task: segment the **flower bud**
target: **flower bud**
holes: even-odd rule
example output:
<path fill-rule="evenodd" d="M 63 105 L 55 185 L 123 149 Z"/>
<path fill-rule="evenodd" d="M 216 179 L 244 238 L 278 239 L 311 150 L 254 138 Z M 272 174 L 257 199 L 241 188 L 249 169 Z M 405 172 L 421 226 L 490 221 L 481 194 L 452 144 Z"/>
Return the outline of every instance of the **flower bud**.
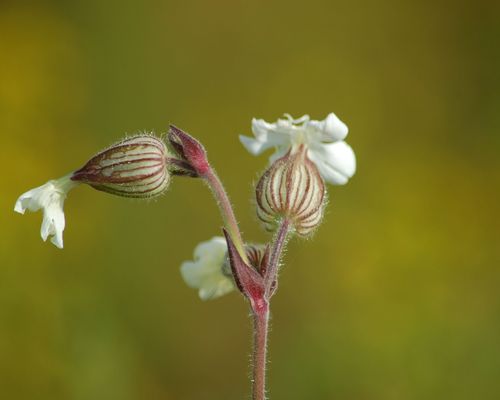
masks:
<path fill-rule="evenodd" d="M 315 165 L 308 159 L 303 147 L 294 152 L 288 152 L 284 157 L 280 158 L 273 163 L 259 180 L 256 189 L 257 211 L 258 218 L 263 222 L 267 231 L 274 231 L 282 219 L 288 219 L 298 235 L 307 236 L 320 224 L 323 214 L 325 195 L 325 185 Z"/>
<path fill-rule="evenodd" d="M 182 130 L 170 124 L 168 138 L 170 144 L 173 149 L 181 159 L 177 161 L 186 162 L 182 169 L 182 163 L 176 163 L 174 171 L 177 174 L 181 174 L 196 177 L 205 175 L 209 171 L 210 167 L 207 158 L 206 150 L 200 142 Z"/>
<path fill-rule="evenodd" d="M 164 192 L 168 186 L 170 178 L 167 168 L 167 148 L 163 141 L 152 135 L 143 134 L 128 138 L 111 146 L 107 149 L 99 153 L 91 159 L 80 169 L 73 173 L 71 180 L 86 183 L 98 190 L 125 197 L 142 198 L 151 198 Z"/>

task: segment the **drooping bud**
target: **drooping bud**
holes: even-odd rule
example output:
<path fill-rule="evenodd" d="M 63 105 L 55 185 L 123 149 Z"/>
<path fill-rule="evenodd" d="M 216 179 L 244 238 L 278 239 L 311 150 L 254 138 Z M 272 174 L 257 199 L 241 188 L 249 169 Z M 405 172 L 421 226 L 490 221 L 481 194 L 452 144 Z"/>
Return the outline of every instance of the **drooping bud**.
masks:
<path fill-rule="evenodd" d="M 164 192 L 168 186 L 170 179 L 170 175 L 167 169 L 167 149 L 165 143 L 155 136 L 143 134 L 128 138 L 111 146 L 96 155 L 91 159 L 80 169 L 73 173 L 71 180 L 88 184 L 98 190 L 125 197 L 140 198 L 151 198 Z"/>
<path fill-rule="evenodd" d="M 325 185 L 315 165 L 308 159 L 304 147 L 300 148 L 294 152 L 290 151 L 283 157 L 275 161 L 265 172 L 258 182 L 256 189 L 257 211 L 258 218 L 263 222 L 267 231 L 274 231 L 282 219 L 288 219 L 298 235 L 306 236 L 312 233 L 322 220 L 325 200 Z"/>
<path fill-rule="evenodd" d="M 207 158 L 206 150 L 200 142 L 182 130 L 170 124 L 168 139 L 171 146 L 180 158 L 175 166 L 174 172 L 181 175 L 198 176 L 203 176 L 209 171 L 210 167 Z"/>

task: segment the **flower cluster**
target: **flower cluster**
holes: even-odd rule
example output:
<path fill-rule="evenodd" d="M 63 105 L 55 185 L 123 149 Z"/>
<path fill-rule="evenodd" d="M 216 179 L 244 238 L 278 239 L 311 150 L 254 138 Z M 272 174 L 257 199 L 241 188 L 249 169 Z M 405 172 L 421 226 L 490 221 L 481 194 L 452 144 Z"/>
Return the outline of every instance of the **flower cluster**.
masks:
<path fill-rule="evenodd" d="M 332 112 L 322 121 L 311 120 L 308 115 L 295 119 L 285 113 L 285 118 L 271 124 L 261 119 L 252 119 L 252 130 L 255 137 L 240 136 L 241 142 L 250 153 L 257 155 L 272 147 L 276 150 L 270 158 L 270 165 L 259 180 L 256 189 L 257 214 L 267 231 L 275 231 L 283 220 L 288 220 L 295 233 L 302 236 L 309 235 L 319 224 L 322 218 L 325 202 L 325 181 L 332 184 L 345 184 L 355 173 L 356 163 L 352 148 L 344 142 L 349 128 Z M 57 247 L 62 248 L 65 220 L 63 208 L 68 192 L 80 184 L 87 184 L 98 190 L 125 197 L 150 198 L 165 192 L 173 175 L 204 177 L 210 169 L 204 147 L 195 139 L 180 129 L 171 126 L 166 142 L 152 135 L 142 134 L 125 139 L 96 154 L 81 168 L 70 174 L 42 185 L 21 195 L 15 205 L 15 211 L 19 212 L 44 210 L 40 236 L 45 240 L 49 237 Z M 199 290 L 199 296 L 204 300 L 219 297 L 233 290 L 238 282 L 230 265 L 227 242 L 223 237 L 215 237 L 199 244 L 194 251 L 194 260 L 183 263 L 181 267 L 182 276 L 188 285 Z M 247 267 L 264 276 L 268 260 L 263 245 L 246 245 L 242 260 Z"/>
<path fill-rule="evenodd" d="M 269 123 L 259 119 L 252 120 L 252 128 L 255 138 L 240 136 L 241 142 L 250 153 L 258 155 L 270 148 L 276 148 L 275 152 L 270 158 L 270 166 L 258 181 L 256 188 L 257 215 L 267 231 L 274 231 L 284 219 L 288 219 L 295 233 L 301 236 L 307 236 L 317 228 L 322 219 L 325 203 L 325 182 L 340 185 L 345 184 L 354 175 L 356 168 L 356 159 L 351 147 L 342 140 L 347 136 L 348 128 L 335 114 L 330 113 L 324 121 L 311 120 L 307 115 L 295 120 L 289 114 L 285 115 L 286 119 L 280 119 L 275 123 Z M 230 272 L 228 265 L 228 248 L 222 237 L 218 237 L 202 243 L 195 250 L 195 260 L 184 263 L 181 268 L 183 277 L 189 286 L 199 289 L 199 295 L 204 300 L 218 297 L 234 289 L 237 271 Z M 264 275 L 267 260 L 262 245 L 257 259 L 265 261 L 258 269 L 253 265 L 246 266 L 250 271 L 254 269 Z M 254 283 L 259 278 L 251 274 L 255 279 L 248 279 Z M 246 290 L 239 288 L 244 294 Z"/>

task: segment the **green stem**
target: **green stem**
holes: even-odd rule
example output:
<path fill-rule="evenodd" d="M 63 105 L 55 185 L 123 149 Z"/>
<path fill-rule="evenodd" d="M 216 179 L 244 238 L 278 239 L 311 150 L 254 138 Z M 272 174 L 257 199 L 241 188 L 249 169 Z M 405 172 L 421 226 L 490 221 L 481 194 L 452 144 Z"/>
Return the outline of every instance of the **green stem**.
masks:
<path fill-rule="evenodd" d="M 254 329 L 253 366 L 252 377 L 252 400 L 266 400 L 266 388 L 265 384 L 266 374 L 267 350 L 267 343 L 269 320 L 269 307 L 268 303 L 264 303 L 254 309 L 253 311 Z"/>
<path fill-rule="evenodd" d="M 220 180 L 213 169 L 211 167 L 203 177 L 210 188 L 217 202 L 224 224 L 232 239 L 236 248 L 244 261 L 248 264 L 248 261 L 245 250 L 244 245 L 238 225 L 230 200 Z"/>
<path fill-rule="evenodd" d="M 269 262 L 264 279 L 265 279 L 265 295 L 266 299 L 270 299 L 273 283 L 276 281 L 279 268 L 280 259 L 287 240 L 288 234 L 290 231 L 290 221 L 285 218 L 281 223 L 274 240 L 270 255 Z"/>

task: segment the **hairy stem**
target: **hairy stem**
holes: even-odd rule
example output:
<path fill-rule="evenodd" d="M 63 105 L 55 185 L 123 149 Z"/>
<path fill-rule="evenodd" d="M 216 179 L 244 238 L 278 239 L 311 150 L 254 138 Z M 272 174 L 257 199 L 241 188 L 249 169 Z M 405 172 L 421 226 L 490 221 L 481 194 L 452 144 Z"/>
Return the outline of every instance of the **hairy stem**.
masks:
<path fill-rule="evenodd" d="M 265 295 L 266 299 L 269 299 L 272 290 L 273 284 L 277 278 L 277 274 L 278 272 L 280 259 L 287 239 L 288 234 L 290 231 L 290 221 L 285 218 L 281 223 L 275 238 L 271 252 L 265 276 Z"/>
<path fill-rule="evenodd" d="M 236 248 L 245 262 L 248 263 L 246 253 L 244 249 L 244 245 L 238 225 L 230 200 L 219 178 L 211 167 L 203 177 L 210 188 L 217 202 L 224 224 L 232 239 Z"/>
<path fill-rule="evenodd" d="M 253 308 L 254 332 L 252 384 L 252 400 L 266 400 L 266 389 L 265 387 L 267 354 L 267 342 L 269 319 L 269 306 L 267 302 L 262 302 L 261 304 Z"/>

